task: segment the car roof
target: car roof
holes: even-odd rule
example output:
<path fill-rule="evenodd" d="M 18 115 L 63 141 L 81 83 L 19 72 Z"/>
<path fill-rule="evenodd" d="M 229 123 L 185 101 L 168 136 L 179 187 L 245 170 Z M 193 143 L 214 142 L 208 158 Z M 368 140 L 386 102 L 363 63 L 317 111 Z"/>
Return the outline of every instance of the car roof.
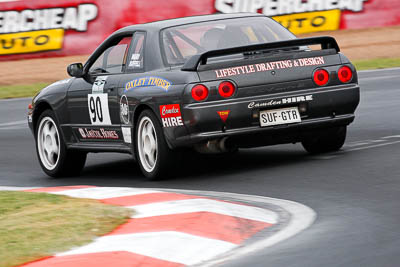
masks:
<path fill-rule="evenodd" d="M 218 20 L 239 18 L 252 17 L 265 17 L 265 15 L 256 13 L 235 13 L 225 14 L 217 13 L 219 14 L 214 14 L 193 16 L 178 18 L 157 21 L 146 23 L 133 25 L 125 27 L 117 31 L 118 33 L 123 32 L 130 32 L 140 30 L 149 31 L 158 31 L 166 28 L 184 25 L 194 23 L 211 21 Z"/>

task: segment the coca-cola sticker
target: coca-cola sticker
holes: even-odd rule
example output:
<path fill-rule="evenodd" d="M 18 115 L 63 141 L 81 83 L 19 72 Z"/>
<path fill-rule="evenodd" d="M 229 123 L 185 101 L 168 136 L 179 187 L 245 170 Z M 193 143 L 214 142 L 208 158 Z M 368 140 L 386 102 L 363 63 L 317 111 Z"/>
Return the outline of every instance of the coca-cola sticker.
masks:
<path fill-rule="evenodd" d="M 181 115 L 180 106 L 179 104 L 171 104 L 167 105 L 161 105 L 160 108 L 160 115 L 162 120 L 163 126 L 164 127 L 165 127 L 183 126 L 183 123 Z"/>

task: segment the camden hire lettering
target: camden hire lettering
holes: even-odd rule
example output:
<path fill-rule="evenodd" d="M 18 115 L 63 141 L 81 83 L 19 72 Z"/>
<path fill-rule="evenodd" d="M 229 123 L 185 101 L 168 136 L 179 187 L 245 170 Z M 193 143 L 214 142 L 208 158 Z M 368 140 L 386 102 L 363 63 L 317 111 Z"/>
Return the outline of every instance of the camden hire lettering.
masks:
<path fill-rule="evenodd" d="M 279 100 L 271 100 L 263 102 L 251 102 L 248 104 L 248 108 L 250 109 L 257 108 L 261 108 L 278 105 L 294 103 L 307 102 L 312 101 L 313 99 L 313 95 L 308 95 L 304 96 L 301 96 L 284 98 Z"/>
<path fill-rule="evenodd" d="M 183 123 L 179 104 L 172 104 L 168 105 L 161 105 L 160 108 L 160 113 L 162 121 L 163 127 L 168 127 L 183 126 Z"/>
<path fill-rule="evenodd" d="M 240 75 L 253 73 L 258 72 L 263 72 L 275 70 L 280 69 L 285 69 L 297 67 L 314 66 L 326 64 L 323 57 L 314 57 L 312 58 L 306 58 L 291 60 L 287 60 L 272 62 L 262 63 L 243 66 L 234 67 L 217 70 L 215 70 L 216 76 L 217 78 L 221 78 Z"/>

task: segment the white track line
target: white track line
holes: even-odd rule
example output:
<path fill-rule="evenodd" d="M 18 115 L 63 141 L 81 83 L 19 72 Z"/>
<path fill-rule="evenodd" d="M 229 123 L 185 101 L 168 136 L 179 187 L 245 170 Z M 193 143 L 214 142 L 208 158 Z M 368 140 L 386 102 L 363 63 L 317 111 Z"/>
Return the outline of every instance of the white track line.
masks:
<path fill-rule="evenodd" d="M 73 189 L 56 192 L 52 192 L 50 193 L 61 195 L 66 195 L 72 197 L 82 198 L 97 199 L 102 199 L 118 197 L 137 195 L 144 194 L 161 192 L 150 189 L 133 188 L 117 187 L 89 187 L 91 188 Z"/>
<path fill-rule="evenodd" d="M 400 138 L 400 135 L 391 135 L 393 136 L 389 136 L 381 137 L 384 139 L 398 138 Z"/>
<path fill-rule="evenodd" d="M 389 75 L 387 76 L 370 77 L 365 77 L 367 78 L 360 77 L 359 80 L 362 81 L 378 80 L 385 79 L 399 78 L 399 75 Z"/>
<path fill-rule="evenodd" d="M 24 124 L 28 125 L 28 121 L 26 120 L 21 120 L 19 121 L 10 122 L 4 123 L 0 123 L 0 127 L 3 127 L 16 126 Z"/>
<path fill-rule="evenodd" d="M 367 70 L 357 71 L 359 73 L 365 73 L 376 72 L 391 71 L 395 70 L 396 72 L 396 70 L 400 71 L 400 68 L 396 67 L 392 68 L 388 68 L 380 69 Z"/>
<path fill-rule="evenodd" d="M 198 264 L 209 259 L 225 253 L 238 246 L 229 242 L 197 236 L 180 232 L 168 231 L 164 232 L 140 233 L 132 234 L 116 235 L 100 237 L 92 243 L 65 253 L 59 254 L 55 256 L 61 256 L 83 254 L 101 252 L 122 251 L 126 251 L 168 261 L 189 265 Z"/>
<path fill-rule="evenodd" d="M 346 149 L 345 152 L 355 151 L 368 149 L 373 148 L 386 146 L 395 144 L 400 143 L 400 141 L 393 141 L 395 142 L 384 143 L 372 145 L 367 146 L 363 147 L 355 148 Z"/>
<path fill-rule="evenodd" d="M 209 212 L 258 221 L 264 222 L 272 224 L 276 224 L 278 220 L 278 215 L 274 212 L 261 208 L 251 206 L 236 204 L 220 201 L 209 199 L 189 199 L 185 200 L 170 201 L 148 204 L 133 206 L 132 207 L 135 211 L 133 218 L 140 218 L 164 215 L 178 214 L 196 212 Z"/>

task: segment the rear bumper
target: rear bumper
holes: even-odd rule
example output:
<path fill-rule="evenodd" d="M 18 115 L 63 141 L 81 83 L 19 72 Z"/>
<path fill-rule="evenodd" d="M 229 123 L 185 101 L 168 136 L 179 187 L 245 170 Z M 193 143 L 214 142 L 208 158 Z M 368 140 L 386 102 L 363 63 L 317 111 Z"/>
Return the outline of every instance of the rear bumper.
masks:
<path fill-rule="evenodd" d="M 276 94 L 219 101 L 182 105 L 182 114 L 186 130 L 175 131 L 167 137 L 171 147 L 189 146 L 211 140 L 227 137 L 238 145 L 249 143 L 245 146 L 271 145 L 282 143 L 299 142 L 303 137 L 319 129 L 348 125 L 355 119 L 354 113 L 359 103 L 360 93 L 358 84 L 347 84 L 344 85 L 282 93 Z M 258 115 L 261 110 L 269 110 L 295 106 L 302 107 L 304 111 L 300 112 L 302 121 L 297 123 L 265 127 L 260 127 Z M 220 116 L 218 111 L 230 111 L 225 123 Z M 251 105 L 251 103 L 258 103 L 263 105 Z"/>
<path fill-rule="evenodd" d="M 254 126 L 246 128 L 228 130 L 224 131 L 206 132 L 185 136 L 177 139 L 175 143 L 177 147 L 182 146 L 189 146 L 211 140 L 221 139 L 225 137 L 229 137 L 230 142 L 239 147 L 251 147 L 258 146 L 279 144 L 297 142 L 301 141 L 304 137 L 309 135 L 318 130 L 342 126 L 345 126 L 353 122 L 355 117 L 352 113 L 348 115 L 343 115 L 332 118 L 332 117 L 313 119 L 299 123 L 262 128 L 258 126 Z"/>

